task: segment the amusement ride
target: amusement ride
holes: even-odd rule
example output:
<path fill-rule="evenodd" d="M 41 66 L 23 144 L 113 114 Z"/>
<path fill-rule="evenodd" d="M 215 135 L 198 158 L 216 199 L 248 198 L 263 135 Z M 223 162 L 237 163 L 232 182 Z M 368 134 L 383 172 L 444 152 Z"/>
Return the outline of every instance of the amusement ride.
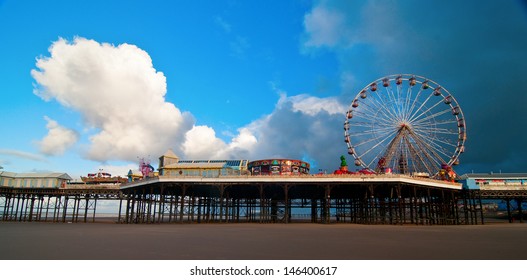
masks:
<path fill-rule="evenodd" d="M 427 177 L 449 177 L 454 176 L 452 166 L 459 164 L 459 155 L 465 151 L 466 131 L 466 123 L 460 106 L 452 94 L 446 89 L 437 83 L 424 77 L 410 74 L 389 75 L 370 83 L 357 94 L 347 110 L 344 125 L 344 140 L 347 145 L 348 153 L 353 156 L 355 165 L 369 171 L 377 173 L 393 173 L 406 174 Z"/>

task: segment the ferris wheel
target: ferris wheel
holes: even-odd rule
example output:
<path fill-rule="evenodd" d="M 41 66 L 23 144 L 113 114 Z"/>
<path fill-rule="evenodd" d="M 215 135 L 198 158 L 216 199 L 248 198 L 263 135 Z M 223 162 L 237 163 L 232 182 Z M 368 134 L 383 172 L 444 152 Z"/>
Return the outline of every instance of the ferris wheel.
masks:
<path fill-rule="evenodd" d="M 374 81 L 361 90 L 353 100 L 346 114 L 346 119 L 344 123 L 344 139 L 347 145 L 348 153 L 354 157 L 356 165 L 378 173 L 393 172 L 403 174 L 416 174 L 434 176 L 442 169 L 448 168 L 459 163 L 458 157 L 465 151 L 466 125 L 462 110 L 455 98 L 444 88 L 432 80 L 420 76 L 408 74 L 388 76 Z"/>

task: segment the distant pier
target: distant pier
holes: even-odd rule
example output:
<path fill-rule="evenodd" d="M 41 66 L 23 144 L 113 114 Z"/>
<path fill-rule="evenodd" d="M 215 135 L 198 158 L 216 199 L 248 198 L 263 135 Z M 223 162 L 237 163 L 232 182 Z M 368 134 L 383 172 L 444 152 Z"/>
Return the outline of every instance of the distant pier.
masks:
<path fill-rule="evenodd" d="M 67 188 L 8 188 L 4 187 L 0 188 L 0 220 L 5 221 L 32 222 L 95 222 L 98 201 L 118 200 L 123 199 L 123 195 L 118 186 L 93 186 L 85 185 L 80 188 L 78 186 Z"/>

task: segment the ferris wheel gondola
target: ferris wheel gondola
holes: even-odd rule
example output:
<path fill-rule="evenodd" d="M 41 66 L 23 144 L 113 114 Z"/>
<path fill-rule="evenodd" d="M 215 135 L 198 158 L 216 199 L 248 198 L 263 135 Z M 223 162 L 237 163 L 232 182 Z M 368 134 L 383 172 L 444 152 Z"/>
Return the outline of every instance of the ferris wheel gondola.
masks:
<path fill-rule="evenodd" d="M 349 154 L 353 156 L 355 164 L 379 173 L 389 170 L 403 174 L 426 173 L 433 176 L 446 166 L 450 167 L 459 163 L 459 155 L 465 151 L 466 131 L 466 124 L 460 105 L 451 93 L 434 81 L 420 76 L 408 74 L 401 74 L 384 77 L 370 83 L 359 92 L 352 102 L 346 114 L 344 129 L 344 138 Z"/>

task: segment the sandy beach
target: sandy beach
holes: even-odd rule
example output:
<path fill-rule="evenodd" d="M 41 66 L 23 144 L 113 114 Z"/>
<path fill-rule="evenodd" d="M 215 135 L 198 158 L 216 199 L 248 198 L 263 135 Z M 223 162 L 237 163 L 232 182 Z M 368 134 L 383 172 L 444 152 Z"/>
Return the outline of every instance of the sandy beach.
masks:
<path fill-rule="evenodd" d="M 400 226 L 333 224 L 329 225 L 315 224 L 159 224 L 161 225 L 94 223 L 29 223 L 1 222 L 0 227 L 0 259 L 7 260 L 199 260 L 378 260 L 481 260 L 490 259 L 507 260 L 511 259 L 522 260 L 527 259 L 527 224 L 495 224 L 472 226 Z"/>

